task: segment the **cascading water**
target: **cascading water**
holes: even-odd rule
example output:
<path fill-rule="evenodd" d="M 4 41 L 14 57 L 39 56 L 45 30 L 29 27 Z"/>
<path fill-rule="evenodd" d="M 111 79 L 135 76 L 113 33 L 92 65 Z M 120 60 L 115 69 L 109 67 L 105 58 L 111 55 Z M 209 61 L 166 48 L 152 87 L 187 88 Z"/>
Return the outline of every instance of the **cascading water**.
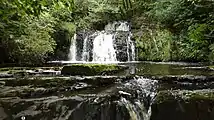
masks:
<path fill-rule="evenodd" d="M 116 31 L 124 31 L 129 32 L 130 30 L 130 28 L 127 22 L 120 22 L 120 24 L 116 29 Z"/>
<path fill-rule="evenodd" d="M 117 61 L 116 57 L 116 53 L 114 48 L 113 45 L 114 38 L 113 34 L 109 34 L 104 32 L 105 31 L 100 31 L 102 32 L 99 32 L 97 37 L 94 39 L 93 44 L 93 61 L 96 62 L 104 62 L 102 61 L 110 62 L 108 61 L 112 62 Z"/>
<path fill-rule="evenodd" d="M 128 22 L 114 22 L 106 25 L 103 31 L 97 31 L 92 34 L 90 34 L 86 33 L 86 34 L 83 38 L 76 40 L 78 36 L 79 35 L 74 36 L 72 41 L 73 41 L 70 47 L 69 60 L 71 61 L 80 61 L 91 62 L 89 61 L 98 62 L 107 62 L 128 61 L 134 61 L 135 59 L 135 45 L 133 41 L 131 40 L 131 36 L 132 36 Z M 77 58 L 81 58 L 79 59 L 77 60 Z"/>
<path fill-rule="evenodd" d="M 71 40 L 71 43 L 69 51 L 69 56 L 68 54 L 69 61 L 76 61 L 76 40 L 77 36 L 75 33 Z"/>
<path fill-rule="evenodd" d="M 131 45 L 131 53 L 132 57 L 131 55 L 132 60 L 130 61 L 135 61 L 136 57 L 135 59 L 135 45 L 133 41 L 132 42 L 130 38 L 131 43 L 130 41 Z"/>
<path fill-rule="evenodd" d="M 136 98 L 130 97 L 121 97 L 120 101 L 118 101 L 118 103 L 125 107 L 128 111 L 130 118 L 130 120 L 150 120 L 151 114 L 152 114 L 151 109 L 151 105 L 156 95 L 157 82 L 156 80 L 146 79 L 142 77 L 135 79 L 128 83 L 124 84 L 125 88 L 124 90 L 130 90 L 131 92 L 136 91 Z M 123 92 L 130 96 L 134 93 Z"/>
<path fill-rule="evenodd" d="M 88 36 L 86 36 L 85 40 L 84 38 L 83 48 L 82 59 L 80 60 L 85 61 L 89 61 L 89 56 L 90 58 L 89 54 L 88 49 L 87 43 L 88 45 L 87 41 L 88 43 Z"/>

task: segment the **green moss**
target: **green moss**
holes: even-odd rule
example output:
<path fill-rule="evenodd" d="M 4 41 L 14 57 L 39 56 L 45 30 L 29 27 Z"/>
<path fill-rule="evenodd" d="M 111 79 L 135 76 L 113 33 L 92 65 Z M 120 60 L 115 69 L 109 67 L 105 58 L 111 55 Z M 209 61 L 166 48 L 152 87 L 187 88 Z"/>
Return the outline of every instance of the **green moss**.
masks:
<path fill-rule="evenodd" d="M 214 101 L 214 91 L 212 90 L 197 90 L 193 91 L 183 90 L 163 90 L 165 91 L 160 91 L 157 95 L 156 99 L 156 103 L 158 104 L 166 102 L 179 101 L 183 101 L 187 102 L 192 101 L 198 101 L 207 100 Z"/>
<path fill-rule="evenodd" d="M 214 106 L 214 90 L 212 89 L 204 89 L 202 90 L 192 90 L 194 91 L 186 90 L 169 90 L 159 91 L 157 95 L 156 99 L 153 103 L 152 108 L 152 114 L 151 119 L 154 120 L 213 120 L 214 118 L 213 110 Z"/>
<path fill-rule="evenodd" d="M 195 91 L 197 92 L 191 91 L 193 92 L 189 92 L 185 93 L 185 96 L 186 100 L 212 100 L 213 102 L 214 98 L 214 91 L 201 91 L 199 92 Z"/>
<path fill-rule="evenodd" d="M 211 66 L 206 67 L 210 70 L 214 70 L 214 65 L 212 66 Z"/>
<path fill-rule="evenodd" d="M 90 75 L 88 76 L 93 75 L 98 75 L 109 74 L 120 71 L 125 69 L 126 67 L 113 64 L 73 64 L 75 65 L 64 66 L 62 70 L 62 74 L 65 75 Z"/>
<path fill-rule="evenodd" d="M 166 91 L 160 91 L 157 95 L 155 101 L 155 103 L 159 104 L 165 102 L 174 101 L 175 99 L 175 97 L 170 93 L 172 92 Z"/>

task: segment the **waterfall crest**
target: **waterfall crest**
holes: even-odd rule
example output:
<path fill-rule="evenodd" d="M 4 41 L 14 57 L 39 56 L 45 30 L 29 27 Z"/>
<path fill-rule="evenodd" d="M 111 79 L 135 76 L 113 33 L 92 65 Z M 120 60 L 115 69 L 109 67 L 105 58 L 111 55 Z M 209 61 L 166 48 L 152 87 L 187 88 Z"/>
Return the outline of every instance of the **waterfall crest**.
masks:
<path fill-rule="evenodd" d="M 70 46 L 69 61 L 75 61 L 92 62 L 90 61 L 97 62 L 111 62 L 130 61 L 134 61 L 135 59 L 135 46 L 134 41 L 131 40 L 132 35 L 130 29 L 131 31 L 130 26 L 128 22 L 114 22 L 106 25 L 103 31 L 96 31 L 92 33 L 85 33 L 87 32 L 81 33 L 85 35 L 78 35 L 78 33 L 74 35 Z"/>

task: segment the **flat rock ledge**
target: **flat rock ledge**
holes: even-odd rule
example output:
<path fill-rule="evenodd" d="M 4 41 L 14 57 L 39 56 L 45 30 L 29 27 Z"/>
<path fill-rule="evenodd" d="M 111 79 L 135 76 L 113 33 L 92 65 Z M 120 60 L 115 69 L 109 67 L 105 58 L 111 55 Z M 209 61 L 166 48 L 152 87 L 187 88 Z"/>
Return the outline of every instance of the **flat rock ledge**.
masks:
<path fill-rule="evenodd" d="M 67 65 L 62 68 L 61 73 L 63 75 L 79 75 L 86 76 L 103 75 L 111 75 L 118 72 L 122 71 L 128 68 L 127 66 L 112 64 L 75 64 L 71 65 Z"/>

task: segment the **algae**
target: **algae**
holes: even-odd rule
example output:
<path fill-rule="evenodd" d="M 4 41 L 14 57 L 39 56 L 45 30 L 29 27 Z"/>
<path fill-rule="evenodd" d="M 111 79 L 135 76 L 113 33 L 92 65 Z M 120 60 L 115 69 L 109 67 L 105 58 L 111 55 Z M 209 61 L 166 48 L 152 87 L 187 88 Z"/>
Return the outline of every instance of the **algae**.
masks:
<path fill-rule="evenodd" d="M 204 89 L 202 90 L 192 90 L 194 91 L 186 90 L 167 90 L 159 91 L 157 95 L 155 100 L 152 105 L 152 113 L 151 120 L 213 120 L 214 118 L 214 90 L 212 89 Z"/>
<path fill-rule="evenodd" d="M 160 104 L 164 102 L 175 101 L 185 101 L 189 102 L 187 101 L 198 100 L 210 100 L 214 101 L 214 90 L 208 89 L 206 90 L 192 90 L 194 91 L 186 90 L 167 90 L 159 91 L 156 97 L 155 103 Z"/>
<path fill-rule="evenodd" d="M 72 65 L 64 66 L 61 72 L 64 75 L 87 75 L 89 76 L 98 75 L 111 74 L 125 69 L 126 67 L 113 64 L 76 64 Z"/>

